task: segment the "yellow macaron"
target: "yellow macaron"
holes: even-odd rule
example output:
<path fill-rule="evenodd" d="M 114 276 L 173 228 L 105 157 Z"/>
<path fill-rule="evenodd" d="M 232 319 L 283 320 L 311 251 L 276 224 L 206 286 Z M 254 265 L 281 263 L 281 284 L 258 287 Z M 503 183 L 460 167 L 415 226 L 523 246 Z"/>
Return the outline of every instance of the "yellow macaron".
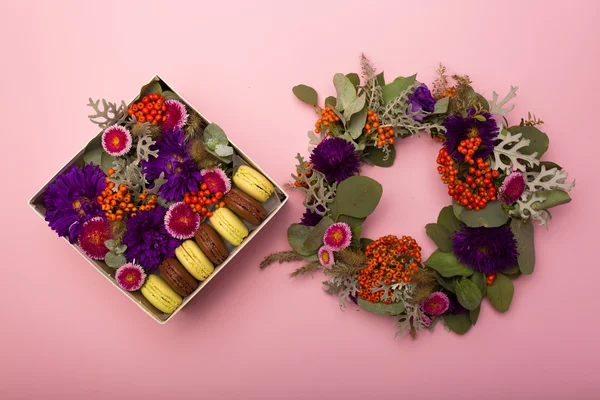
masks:
<path fill-rule="evenodd" d="M 146 281 L 141 288 L 141 292 L 146 299 L 155 307 L 162 312 L 170 314 L 174 312 L 182 303 L 182 297 L 178 294 L 161 278 L 154 274 L 148 276 Z"/>
<path fill-rule="evenodd" d="M 241 190 L 255 199 L 260 202 L 264 202 L 271 196 L 274 191 L 274 187 L 272 183 L 256 170 L 246 165 L 242 165 L 238 169 L 236 173 L 234 174 L 233 179 L 234 184 Z"/>
<path fill-rule="evenodd" d="M 248 236 L 249 232 L 246 226 L 229 208 L 219 208 L 213 212 L 212 218 L 210 216 L 210 221 L 215 230 L 228 242 L 236 247 L 241 244 L 244 238 Z"/>
<path fill-rule="evenodd" d="M 185 269 L 196 279 L 200 281 L 203 281 L 214 272 L 214 267 L 212 263 L 193 240 L 186 240 L 175 250 L 176 256 Z"/>

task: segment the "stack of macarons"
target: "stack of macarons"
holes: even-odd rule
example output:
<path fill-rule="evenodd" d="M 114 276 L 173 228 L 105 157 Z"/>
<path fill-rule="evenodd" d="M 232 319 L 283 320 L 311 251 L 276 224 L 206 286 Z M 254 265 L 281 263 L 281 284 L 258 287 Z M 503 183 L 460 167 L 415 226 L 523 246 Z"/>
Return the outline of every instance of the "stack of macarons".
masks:
<path fill-rule="evenodd" d="M 267 213 L 262 204 L 274 193 L 274 186 L 259 172 L 249 166 L 241 165 L 233 176 L 233 182 L 236 187 L 231 189 L 224 197 L 225 207 L 217 208 L 209 219 L 210 223 L 202 223 L 194 236 L 194 240 L 186 240 L 176 249 L 175 258 L 167 258 L 159 265 L 159 274 L 150 274 L 140 290 L 144 297 L 155 307 L 162 312 L 171 314 L 182 304 L 183 298 L 194 292 L 199 286 L 199 282 L 206 280 L 213 272 L 216 266 L 224 262 L 230 254 L 223 240 L 234 246 L 239 246 L 249 234 L 249 229 L 242 221 L 242 219 L 257 227 L 266 218 Z"/>

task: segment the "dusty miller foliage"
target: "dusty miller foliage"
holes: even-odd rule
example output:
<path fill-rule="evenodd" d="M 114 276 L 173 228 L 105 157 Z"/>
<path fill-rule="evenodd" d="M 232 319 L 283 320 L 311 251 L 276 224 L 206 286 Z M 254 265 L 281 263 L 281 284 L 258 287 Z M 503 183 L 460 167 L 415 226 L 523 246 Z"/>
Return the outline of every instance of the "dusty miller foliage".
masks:
<path fill-rule="evenodd" d="M 511 86 L 509 93 L 504 97 L 502 101 L 498 102 L 498 95 L 494 90 L 493 97 L 489 102 L 490 114 L 500 115 L 506 117 L 508 113 L 514 109 L 515 105 L 510 106 L 505 108 L 504 107 L 510 100 L 516 97 L 516 93 L 519 88 Z"/>
<path fill-rule="evenodd" d="M 414 338 L 418 332 L 424 330 L 426 327 L 422 320 L 422 312 L 419 303 L 414 300 L 414 296 L 416 288 L 415 283 L 408 283 L 402 282 L 390 286 L 394 293 L 393 301 L 402 300 L 405 306 L 405 311 L 400 315 L 398 317 L 396 324 L 397 331 L 395 337 L 407 334 Z"/>
<path fill-rule="evenodd" d="M 566 191 L 570 191 L 575 185 L 575 180 L 571 183 L 566 183 L 566 179 L 568 178 L 568 173 L 566 170 L 562 170 L 555 167 L 547 170 L 545 165 L 542 164 L 540 172 L 526 172 L 527 180 L 527 189 L 533 192 L 543 190 L 549 191 L 551 190 L 558 189 Z"/>
<path fill-rule="evenodd" d="M 521 133 L 513 134 L 506 130 L 503 135 L 502 130 L 495 139 L 501 141 L 494 148 L 492 156 L 492 168 L 497 170 L 506 171 L 512 168 L 522 172 L 526 171 L 526 164 L 532 167 L 539 164 L 539 160 L 536 158 L 537 154 L 536 152 L 530 155 L 526 155 L 519 152 L 520 149 L 529 146 L 530 140 L 521 138 L 522 134 Z"/>
<path fill-rule="evenodd" d="M 530 218 L 539 222 L 539 226 L 544 226 L 548 229 L 548 224 L 551 218 L 551 214 L 546 210 L 536 210 L 533 208 L 533 204 L 546 200 L 546 197 L 530 191 L 524 193 L 518 201 L 517 200 L 518 209 L 509 211 L 513 217 L 517 217 L 524 221 L 528 220 Z"/>
<path fill-rule="evenodd" d="M 331 295 L 337 296 L 339 301 L 340 309 L 345 309 L 347 302 L 352 302 L 352 298 L 356 298 L 359 289 L 358 284 L 358 273 L 350 276 L 331 276 L 328 280 L 323 282 L 325 292 Z"/>
<path fill-rule="evenodd" d="M 382 89 L 377 80 L 376 71 L 372 63 L 369 61 L 363 53 L 360 62 L 364 85 L 363 89 L 366 96 L 368 107 L 368 109 L 375 110 L 380 108 L 383 104 L 383 96 Z"/>
<path fill-rule="evenodd" d="M 328 210 L 328 204 L 334 201 L 337 185 L 337 183 L 330 185 L 323 174 L 313 169 L 312 164 L 306 162 L 300 154 L 297 154 L 296 158 L 298 161 L 297 170 L 301 173 L 299 178 L 297 175 L 291 175 L 298 183 L 307 185 L 294 188 L 304 193 L 306 197 L 303 203 L 306 208 L 322 216 L 326 214 Z M 310 177 L 307 177 L 307 173 L 311 173 Z"/>
<path fill-rule="evenodd" d="M 132 125 L 132 120 L 127 121 L 128 114 L 127 113 L 127 105 L 123 100 L 119 106 L 115 103 L 106 101 L 105 99 L 99 99 L 95 101 L 91 98 L 89 98 L 88 106 L 92 108 L 96 113 L 87 116 L 93 123 L 98 125 L 103 130 L 111 126 L 116 124 L 128 126 Z"/>

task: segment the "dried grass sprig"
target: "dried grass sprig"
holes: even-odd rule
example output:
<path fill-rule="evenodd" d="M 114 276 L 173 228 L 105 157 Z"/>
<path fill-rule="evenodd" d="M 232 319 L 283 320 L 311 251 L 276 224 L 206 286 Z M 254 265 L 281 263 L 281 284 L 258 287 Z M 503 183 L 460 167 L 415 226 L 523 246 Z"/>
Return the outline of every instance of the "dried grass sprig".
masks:
<path fill-rule="evenodd" d="M 318 262 L 313 262 L 302 267 L 290 274 L 290 277 L 295 277 L 301 275 L 303 275 L 314 270 L 315 270 L 320 267 L 320 263 L 317 261 Z"/>
<path fill-rule="evenodd" d="M 264 258 L 260 264 L 260 268 L 263 269 L 272 264 L 276 262 L 280 263 L 298 261 L 302 260 L 302 257 L 297 254 L 293 251 L 282 251 L 284 252 L 279 252 L 271 254 Z"/>

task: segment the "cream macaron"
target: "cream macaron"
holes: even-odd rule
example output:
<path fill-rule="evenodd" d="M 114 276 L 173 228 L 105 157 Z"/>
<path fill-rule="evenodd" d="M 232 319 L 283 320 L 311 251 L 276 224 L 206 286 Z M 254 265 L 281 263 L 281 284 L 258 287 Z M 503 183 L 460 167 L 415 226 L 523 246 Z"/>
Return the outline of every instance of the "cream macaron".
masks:
<path fill-rule="evenodd" d="M 150 274 L 147 278 L 140 290 L 143 296 L 155 307 L 164 313 L 171 314 L 181 305 L 183 300 L 181 296 L 177 293 L 160 277 L 154 274 Z"/>
<path fill-rule="evenodd" d="M 263 203 L 274 193 L 274 187 L 272 183 L 256 170 L 246 165 L 241 165 L 233 176 L 233 183 L 241 190 L 259 202 Z"/>
<path fill-rule="evenodd" d="M 239 246 L 249 233 L 248 229 L 244 223 L 228 208 L 220 208 L 215 210 L 209 220 L 211 224 L 221 237 L 234 246 Z"/>
<path fill-rule="evenodd" d="M 206 280 L 214 271 L 214 265 L 202 251 L 198 245 L 192 240 L 185 240 L 175 251 L 176 257 L 186 270 L 196 279 L 200 281 Z"/>

